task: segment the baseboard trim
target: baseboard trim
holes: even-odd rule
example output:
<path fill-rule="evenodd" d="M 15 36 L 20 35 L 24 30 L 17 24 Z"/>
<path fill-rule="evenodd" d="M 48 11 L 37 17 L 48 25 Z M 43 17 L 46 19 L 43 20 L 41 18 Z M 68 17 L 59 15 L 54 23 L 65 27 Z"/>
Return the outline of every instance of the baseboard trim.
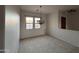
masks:
<path fill-rule="evenodd" d="M 30 37 L 26 37 L 28 38 L 19 39 L 22 40 L 32 38 L 41 37 L 42 36 L 46 36 L 46 34 L 42 35 L 41 35 Z"/>

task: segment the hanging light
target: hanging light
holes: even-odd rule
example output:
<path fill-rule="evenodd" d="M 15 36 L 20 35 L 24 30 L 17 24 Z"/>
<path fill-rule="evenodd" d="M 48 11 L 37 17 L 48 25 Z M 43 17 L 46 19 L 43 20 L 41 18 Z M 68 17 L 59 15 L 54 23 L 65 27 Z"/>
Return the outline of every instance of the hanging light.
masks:
<path fill-rule="evenodd" d="M 40 6 L 40 10 L 39 8 L 40 13 L 40 17 L 39 24 L 44 24 L 44 21 L 42 17 L 42 13 L 41 10 L 43 6 Z"/>

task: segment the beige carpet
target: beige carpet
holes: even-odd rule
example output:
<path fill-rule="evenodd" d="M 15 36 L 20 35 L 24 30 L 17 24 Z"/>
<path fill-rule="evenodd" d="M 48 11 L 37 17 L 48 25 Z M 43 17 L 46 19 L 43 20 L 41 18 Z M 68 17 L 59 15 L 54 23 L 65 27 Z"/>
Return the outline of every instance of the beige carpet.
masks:
<path fill-rule="evenodd" d="M 42 37 L 38 37 L 26 39 L 20 41 L 19 53 L 61 53 L 74 52 L 78 52 L 78 48 L 75 47 L 63 41 L 53 38 L 49 36 L 40 36 Z"/>

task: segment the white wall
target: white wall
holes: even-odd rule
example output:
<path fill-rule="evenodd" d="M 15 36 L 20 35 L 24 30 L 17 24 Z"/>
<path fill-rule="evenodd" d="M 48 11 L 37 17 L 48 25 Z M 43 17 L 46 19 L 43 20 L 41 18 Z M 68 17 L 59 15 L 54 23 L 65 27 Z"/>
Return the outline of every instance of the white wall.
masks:
<path fill-rule="evenodd" d="M 45 20 L 45 23 L 41 25 L 41 28 L 39 29 L 34 29 L 28 30 L 26 29 L 25 16 L 39 16 L 39 14 L 33 13 L 22 11 L 21 16 L 21 36 L 20 34 L 21 38 L 21 39 L 28 38 L 28 37 L 32 37 L 36 36 L 43 35 L 46 33 L 46 15 L 42 15 L 43 17 L 42 21 L 43 20 Z"/>
<path fill-rule="evenodd" d="M 4 33 L 5 29 L 4 31 L 5 27 L 5 6 L 2 6 L 0 5 L 0 52 L 4 52 L 2 51 L 1 50 L 4 50 L 4 39 L 5 41 L 4 37 Z"/>
<path fill-rule="evenodd" d="M 20 33 L 20 17 L 19 8 L 16 6 L 5 6 L 5 48 L 6 52 L 17 52 L 19 47 L 19 41 L 20 37 L 19 39 Z"/>
<path fill-rule="evenodd" d="M 57 12 L 59 11 L 55 12 L 49 15 L 48 18 L 48 22 L 47 29 L 48 27 L 47 32 L 48 34 L 57 38 L 65 41 L 75 46 L 79 47 L 79 31 L 69 30 L 64 29 L 60 29 L 58 26 L 59 16 L 59 12 Z"/>

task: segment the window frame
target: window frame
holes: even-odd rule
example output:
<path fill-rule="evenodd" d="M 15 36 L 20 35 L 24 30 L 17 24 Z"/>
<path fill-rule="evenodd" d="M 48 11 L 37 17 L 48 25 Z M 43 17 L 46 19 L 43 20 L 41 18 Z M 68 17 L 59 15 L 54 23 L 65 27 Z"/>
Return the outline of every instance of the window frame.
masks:
<path fill-rule="evenodd" d="M 35 18 L 40 18 L 41 21 L 41 17 L 35 16 L 25 16 L 25 29 L 28 30 L 36 29 L 40 29 L 41 27 L 41 26 L 40 24 L 40 28 L 35 28 L 35 24 L 39 24 L 40 23 L 35 23 Z M 26 17 L 33 17 L 33 23 L 26 23 Z M 33 28 L 32 29 L 28 29 L 26 28 L 26 24 L 33 24 Z"/>
<path fill-rule="evenodd" d="M 41 17 L 34 17 L 34 22 L 35 22 L 35 18 L 40 18 L 41 21 Z M 41 27 L 41 26 L 40 24 L 40 28 L 34 28 L 36 29 L 40 29 Z M 34 23 L 34 25 L 35 27 L 35 24 L 39 24 L 40 23 Z"/>
<path fill-rule="evenodd" d="M 30 17 L 34 18 L 31 16 L 26 16 L 25 19 L 25 29 L 30 30 L 32 29 L 27 29 L 27 24 L 32 24 L 33 26 L 33 23 L 27 23 L 26 17 Z M 32 28 L 33 30 L 33 27 Z"/>

